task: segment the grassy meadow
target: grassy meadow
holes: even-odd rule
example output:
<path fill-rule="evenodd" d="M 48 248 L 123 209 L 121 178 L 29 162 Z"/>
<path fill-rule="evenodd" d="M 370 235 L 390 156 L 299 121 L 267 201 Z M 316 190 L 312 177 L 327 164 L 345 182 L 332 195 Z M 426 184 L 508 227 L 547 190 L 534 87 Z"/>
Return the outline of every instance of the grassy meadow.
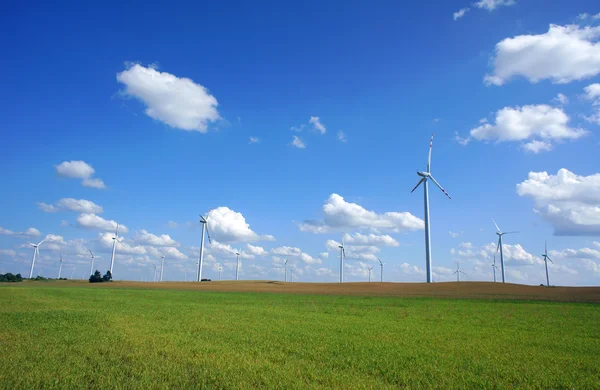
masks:
<path fill-rule="evenodd" d="M 0 387 L 8 389 L 55 388 L 382 388 L 600 388 L 600 308 L 599 304 L 421 298 L 399 298 L 259 293 L 210 292 L 177 290 L 75 287 L 59 283 L 24 282 L 20 285 L 0 285 Z"/>

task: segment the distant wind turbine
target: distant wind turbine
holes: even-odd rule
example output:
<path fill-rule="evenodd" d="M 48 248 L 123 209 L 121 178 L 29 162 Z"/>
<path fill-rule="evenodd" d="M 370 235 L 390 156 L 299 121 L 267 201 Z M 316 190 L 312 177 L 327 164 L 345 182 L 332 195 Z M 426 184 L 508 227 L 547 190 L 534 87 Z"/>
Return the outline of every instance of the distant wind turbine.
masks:
<path fill-rule="evenodd" d="M 60 262 L 58 276 L 59 281 L 61 277 L 62 266 L 63 262 L 62 253 L 60 256 Z"/>
<path fill-rule="evenodd" d="M 284 281 L 287 282 L 287 264 L 289 259 L 287 257 L 284 263 L 285 274 L 285 278 Z"/>
<path fill-rule="evenodd" d="M 239 280 L 239 276 L 240 260 L 240 254 L 238 250 L 236 253 L 237 258 L 236 273 L 236 281 Z"/>
<path fill-rule="evenodd" d="M 429 151 L 427 166 L 427 170 L 424 172 L 417 171 L 417 175 L 421 177 L 416 186 L 412 189 L 411 193 L 414 192 L 423 182 L 424 188 L 424 209 L 425 231 L 425 241 L 426 263 L 427 284 L 432 282 L 432 269 L 431 254 L 430 231 L 429 201 L 428 186 L 428 182 L 429 178 L 450 200 L 450 196 L 430 173 L 431 163 L 431 159 L 433 136 L 432 134 Z"/>
<path fill-rule="evenodd" d="M 156 282 L 157 278 L 156 274 L 157 272 L 157 268 L 156 264 L 152 263 L 153 267 L 154 267 L 154 271 L 153 282 Z"/>
<path fill-rule="evenodd" d="M 371 282 L 371 278 L 372 270 L 374 266 L 370 266 L 372 267 L 368 267 L 368 274 L 369 280 L 367 281 Z"/>
<path fill-rule="evenodd" d="M 117 224 L 116 229 L 115 235 L 116 236 L 112 237 L 113 243 L 112 253 L 111 257 L 110 270 L 111 276 L 115 277 L 114 276 L 113 274 L 114 258 L 115 260 L 116 243 L 118 242 L 122 245 L 123 245 L 121 241 L 119 240 L 118 235 L 119 224 Z"/>
<path fill-rule="evenodd" d="M 344 244 L 344 234 L 342 234 L 342 236 L 341 245 L 339 245 L 340 251 L 340 283 L 343 283 L 343 274 L 344 258 L 346 257 L 345 253 Z"/>
<path fill-rule="evenodd" d="M 295 273 L 294 272 L 294 268 L 292 268 L 290 269 L 291 273 L 291 282 L 294 282 L 294 277 Z"/>
<path fill-rule="evenodd" d="M 457 268 L 455 272 L 452 274 L 456 274 L 457 276 L 457 282 L 460 282 L 460 274 L 467 275 L 464 272 L 459 269 L 459 262 L 457 262 Z"/>
<path fill-rule="evenodd" d="M 218 276 L 220 282 L 221 280 L 221 276 L 222 268 L 220 264 L 217 264 L 218 268 Z"/>
<path fill-rule="evenodd" d="M 39 259 L 39 251 L 38 247 L 46 240 L 44 239 L 37 244 L 35 244 L 30 242 L 29 244 L 34 248 L 33 256 L 31 265 L 29 278 L 31 279 L 33 277 L 33 273 L 36 257 L 36 255 Z"/>
<path fill-rule="evenodd" d="M 161 256 L 161 263 L 160 278 L 160 282 L 164 281 L 163 280 L 163 275 L 165 259 L 165 256 Z"/>
<path fill-rule="evenodd" d="M 550 258 L 547 253 L 547 243 L 545 243 L 545 251 L 543 255 L 541 256 L 544 258 L 546 275 L 547 283 L 548 288 L 549 286 L 549 279 L 548 268 L 548 264 L 547 262 L 549 261 L 554 264 L 552 260 Z"/>
<path fill-rule="evenodd" d="M 202 279 L 203 256 L 204 247 L 204 243 L 205 231 L 207 236 L 210 244 L 211 240 L 208 227 L 208 218 L 211 210 L 210 209 L 205 217 L 201 215 L 199 221 L 202 225 L 202 229 L 201 244 L 199 258 L 197 274 L 197 280 L 199 283 Z"/>
<path fill-rule="evenodd" d="M 91 255 L 91 261 L 90 276 L 93 275 L 94 271 L 94 261 L 95 257 L 91 250 L 88 250 Z"/>
<path fill-rule="evenodd" d="M 379 261 L 381 270 L 381 277 L 380 281 L 383 282 L 383 271 L 384 263 L 378 258 L 376 259 Z"/>
<path fill-rule="evenodd" d="M 498 235 L 498 243 L 497 247 L 496 252 L 497 253 L 499 249 L 500 254 L 501 268 L 502 282 L 505 283 L 505 270 L 503 252 L 502 236 L 506 234 L 508 234 L 519 233 L 516 231 L 506 232 L 502 232 L 495 221 L 494 219 L 493 221 L 495 226 L 497 230 L 496 234 Z"/>

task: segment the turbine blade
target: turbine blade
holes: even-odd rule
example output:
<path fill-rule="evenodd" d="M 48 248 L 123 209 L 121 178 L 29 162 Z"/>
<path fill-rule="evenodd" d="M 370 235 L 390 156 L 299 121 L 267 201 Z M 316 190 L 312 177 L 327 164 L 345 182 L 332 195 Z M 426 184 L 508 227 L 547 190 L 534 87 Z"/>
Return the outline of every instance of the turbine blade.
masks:
<path fill-rule="evenodd" d="M 433 176 L 430 176 L 431 179 L 440 189 L 449 199 L 451 199 L 450 195 L 444 189 L 437 181 Z"/>
<path fill-rule="evenodd" d="M 34 247 L 37 246 L 33 243 L 29 242 L 30 245 Z"/>
<path fill-rule="evenodd" d="M 502 233 L 503 235 L 506 234 L 512 234 L 519 233 L 519 231 L 509 231 L 511 232 L 506 232 Z"/>
<path fill-rule="evenodd" d="M 434 134 L 432 134 L 430 142 L 429 155 L 428 154 L 427 170 L 428 174 L 430 172 L 431 160 L 432 148 L 432 144 L 434 136 Z"/>
<path fill-rule="evenodd" d="M 497 253 L 498 253 L 500 245 L 500 237 L 497 244 L 496 254 Z M 494 260 L 495 262 L 495 257 Z"/>
<path fill-rule="evenodd" d="M 554 262 L 547 256 L 546 255 L 546 259 L 550 261 L 550 262 L 554 264 Z"/>
<path fill-rule="evenodd" d="M 421 178 L 421 179 L 417 184 L 411 191 L 412 194 L 418 187 L 419 187 L 421 183 L 423 183 L 425 179 L 423 178 Z"/>
<path fill-rule="evenodd" d="M 207 222 L 206 223 L 206 231 L 209 243 L 209 244 L 213 244 L 212 243 L 209 231 L 209 226 Z"/>
<path fill-rule="evenodd" d="M 37 246 L 41 245 L 46 239 L 45 237 L 44 239 L 37 244 Z"/>
<path fill-rule="evenodd" d="M 498 232 L 502 232 L 501 231 L 494 219 L 492 219 L 495 226 Z"/>

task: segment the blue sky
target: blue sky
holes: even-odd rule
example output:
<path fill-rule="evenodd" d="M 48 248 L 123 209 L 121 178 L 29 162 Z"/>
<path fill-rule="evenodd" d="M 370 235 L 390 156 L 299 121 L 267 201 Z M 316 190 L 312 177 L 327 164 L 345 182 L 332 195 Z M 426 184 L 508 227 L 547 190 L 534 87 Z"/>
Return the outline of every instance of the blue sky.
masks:
<path fill-rule="evenodd" d="M 281 261 L 287 254 L 301 281 L 338 281 L 339 253 L 334 249 L 343 231 L 349 235 L 346 281 L 366 280 L 366 269 L 380 257 L 386 264 L 385 281 L 425 281 L 422 190 L 410 193 L 426 163 L 429 138 L 435 132 L 431 172 L 451 194 L 452 201 L 430 186 L 433 266 L 435 281 L 453 280 L 457 260 L 470 280 L 491 280 L 495 239 L 493 217 L 503 229 L 521 232 L 505 238 L 507 281 L 539 285 L 545 279 L 540 255 L 546 239 L 555 264 L 550 267 L 552 284 L 597 285 L 600 279 L 600 177 L 597 154 L 600 119 L 600 9 L 594 1 L 556 1 L 550 7 L 541 0 L 382 2 L 303 2 L 295 4 L 228 2 L 170 5 L 136 2 L 104 4 L 100 9 L 79 4 L 11 6 L 1 15 L 4 83 L 0 93 L 5 109 L 0 121 L 5 136 L 1 163 L 4 190 L 0 195 L 0 271 L 28 274 L 32 252 L 27 243 L 47 237 L 34 273 L 54 277 L 62 253 L 67 276 L 84 277 L 89 269 L 88 248 L 98 254 L 98 269 L 108 269 L 113 220 L 128 228 L 115 261 L 115 279 L 152 279 L 153 265 L 166 252 L 166 280 L 181 280 L 194 274 L 200 236 L 198 216 L 213 208 L 213 245 L 208 247 L 204 276 L 216 278 L 217 263 L 224 266 L 223 278 L 234 277 L 235 249 L 243 250 L 242 277 L 250 279 L 282 278 Z"/>

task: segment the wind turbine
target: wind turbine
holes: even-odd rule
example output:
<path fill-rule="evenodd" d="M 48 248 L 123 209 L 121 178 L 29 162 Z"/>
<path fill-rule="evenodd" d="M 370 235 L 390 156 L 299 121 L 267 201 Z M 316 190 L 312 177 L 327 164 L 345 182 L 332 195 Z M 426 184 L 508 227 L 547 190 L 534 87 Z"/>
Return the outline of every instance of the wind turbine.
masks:
<path fill-rule="evenodd" d="M 548 267 L 547 262 L 549 261 L 554 264 L 552 260 L 550 258 L 547 253 L 547 243 L 545 243 L 545 251 L 543 255 L 541 256 L 544 258 L 546 275 L 547 283 L 548 288 L 549 286 L 549 282 Z"/>
<path fill-rule="evenodd" d="M 236 271 L 236 281 L 239 280 L 238 277 L 240 265 L 240 255 L 239 251 L 236 251 L 237 260 Z"/>
<path fill-rule="evenodd" d="M 460 271 L 459 266 L 459 262 L 457 262 L 457 268 L 455 272 L 452 274 L 456 274 L 457 276 L 457 282 L 460 282 L 460 274 L 467 275 L 462 271 Z"/>
<path fill-rule="evenodd" d="M 496 253 L 500 250 L 501 272 L 502 278 L 502 282 L 505 283 L 505 269 L 504 264 L 503 251 L 502 236 L 506 234 L 508 234 L 519 233 L 515 231 L 507 232 L 502 232 L 495 221 L 494 219 L 493 221 L 495 226 L 497 230 L 496 234 L 498 235 L 498 243 Z"/>
<path fill-rule="evenodd" d="M 285 278 L 284 281 L 287 282 L 287 264 L 289 259 L 287 257 L 284 263 L 285 274 Z"/>
<path fill-rule="evenodd" d="M 39 259 L 39 251 L 38 247 L 46 240 L 44 239 L 37 244 L 35 244 L 30 242 L 29 244 L 34 248 L 33 256 L 30 271 L 29 279 L 31 279 L 33 275 L 34 266 L 36 258 L 36 254 Z"/>
<path fill-rule="evenodd" d="M 113 270 L 114 262 L 116 247 L 116 243 L 118 242 L 122 245 L 123 245 L 121 241 L 118 238 L 118 232 L 119 224 L 117 224 L 116 229 L 115 236 L 111 239 L 113 239 L 113 245 L 111 258 L 110 271 L 112 277 L 113 275 Z"/>
<path fill-rule="evenodd" d="M 343 265 L 344 265 L 343 261 L 345 257 L 344 240 L 344 234 L 342 234 L 342 236 L 341 245 L 339 246 L 340 250 L 340 283 L 343 283 Z"/>
<path fill-rule="evenodd" d="M 429 151 L 427 166 L 427 170 L 424 172 L 417 171 L 417 175 L 421 177 L 416 186 L 412 189 L 411 193 L 414 192 L 423 182 L 424 188 L 424 209 L 425 231 L 425 240 L 426 264 L 427 283 L 432 283 L 431 245 L 430 240 L 430 228 L 429 205 L 428 182 L 429 178 L 450 200 L 450 196 L 430 173 L 433 136 L 432 134 Z"/>
<path fill-rule="evenodd" d="M 371 278 L 372 270 L 374 266 L 370 266 L 372 267 L 368 267 L 369 278 L 369 282 L 371 282 Z"/>
<path fill-rule="evenodd" d="M 95 257 L 91 250 L 88 250 L 91 255 L 91 261 L 90 276 L 93 275 L 94 269 L 93 271 L 94 265 L 94 261 Z"/>
<path fill-rule="evenodd" d="M 290 269 L 291 273 L 291 282 L 294 282 L 294 268 L 292 268 Z"/>
<path fill-rule="evenodd" d="M 157 278 L 156 279 L 157 267 L 153 262 L 152 264 L 154 268 L 154 271 L 153 282 L 156 282 Z"/>
<path fill-rule="evenodd" d="M 216 265 L 218 266 L 218 273 L 219 281 L 221 281 L 221 276 L 222 268 L 220 264 Z"/>
<path fill-rule="evenodd" d="M 495 257 L 495 253 L 494 256 L 494 261 L 492 265 L 493 269 L 494 284 L 496 281 L 496 270 L 499 268 L 496 266 Z"/>
<path fill-rule="evenodd" d="M 201 215 L 199 221 L 202 225 L 202 229 L 201 244 L 199 258 L 197 274 L 197 280 L 199 283 L 202 279 L 203 256 L 205 231 L 207 236 L 210 244 L 211 240 L 208 227 L 208 218 L 211 210 L 210 209 L 205 217 Z"/>
<path fill-rule="evenodd" d="M 60 262 L 58 276 L 59 281 L 61 277 L 62 266 L 63 262 L 62 253 L 60 256 Z"/>
<path fill-rule="evenodd" d="M 164 268 L 165 256 L 161 256 L 161 263 L 160 278 L 160 282 L 164 281 L 163 280 L 163 272 Z"/>
<path fill-rule="evenodd" d="M 384 263 L 378 258 L 376 259 L 379 261 L 381 270 L 381 282 L 383 282 L 383 271 Z"/>

